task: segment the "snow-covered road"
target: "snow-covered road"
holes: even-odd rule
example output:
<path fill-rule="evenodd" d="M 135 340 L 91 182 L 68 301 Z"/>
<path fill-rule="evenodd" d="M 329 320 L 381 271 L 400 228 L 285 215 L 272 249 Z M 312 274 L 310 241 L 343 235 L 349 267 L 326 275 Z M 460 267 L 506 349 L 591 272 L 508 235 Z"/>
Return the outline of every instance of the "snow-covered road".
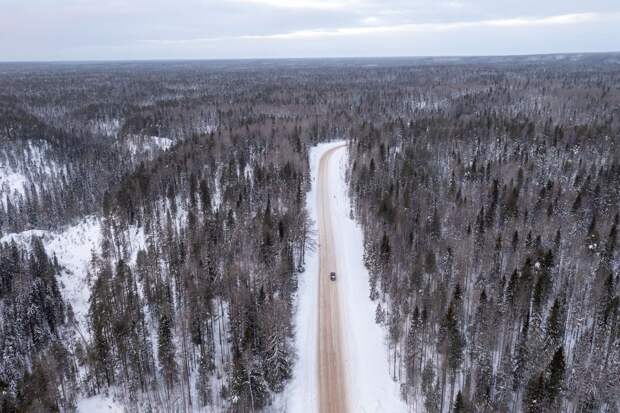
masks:
<path fill-rule="evenodd" d="M 330 273 L 335 272 L 340 277 L 334 239 L 331 206 L 332 194 L 330 182 L 331 159 L 338 152 L 343 150 L 345 146 L 338 146 L 327 151 L 320 159 L 318 183 L 317 204 L 319 235 L 319 283 L 318 310 L 319 316 L 318 333 L 319 411 L 323 413 L 333 413 L 348 412 L 348 396 L 346 378 L 344 367 L 344 357 L 342 331 L 341 303 L 338 278 L 335 282 L 330 280 Z"/>
<path fill-rule="evenodd" d="M 327 261 L 319 262 L 319 248 L 308 256 L 305 274 L 301 274 L 296 323 L 296 335 L 295 342 L 298 353 L 298 358 L 284 410 L 291 413 L 324 411 L 381 412 L 397 413 L 406 411 L 406 406 L 399 398 L 399 386 L 391 377 L 389 367 L 384 329 L 374 322 L 375 306 L 369 298 L 368 272 L 363 263 L 363 235 L 361 229 L 350 216 L 350 208 L 345 177 L 347 165 L 347 152 L 344 141 L 319 145 L 311 150 L 310 160 L 313 185 L 308 197 L 307 206 L 311 217 L 316 223 L 314 230 L 320 243 L 331 250 L 328 255 L 335 258 L 333 262 Z M 334 387 L 334 394 L 346 394 L 339 396 L 343 404 L 329 411 L 323 402 L 323 395 L 327 390 L 320 390 L 324 379 L 326 384 Z M 321 333 L 326 331 L 322 325 L 328 317 L 330 321 L 328 330 L 338 325 L 338 331 L 332 331 L 328 336 L 340 343 L 321 344 Z M 332 351 L 339 349 L 334 362 L 324 362 L 324 368 L 333 370 L 321 373 L 322 357 L 330 357 L 322 354 L 325 346 Z M 323 290 L 334 297 L 335 303 L 330 300 L 329 309 L 320 298 L 321 282 L 332 288 Z M 328 278 L 329 271 L 324 266 L 335 266 L 338 276 L 333 284 Z M 331 230 L 331 240 L 326 244 L 321 233 L 327 225 Z M 321 217 L 321 201 L 326 203 L 324 210 L 330 212 Z M 332 379 L 343 375 L 344 382 L 340 384 L 338 379 Z M 319 173 L 323 167 L 324 174 Z"/>

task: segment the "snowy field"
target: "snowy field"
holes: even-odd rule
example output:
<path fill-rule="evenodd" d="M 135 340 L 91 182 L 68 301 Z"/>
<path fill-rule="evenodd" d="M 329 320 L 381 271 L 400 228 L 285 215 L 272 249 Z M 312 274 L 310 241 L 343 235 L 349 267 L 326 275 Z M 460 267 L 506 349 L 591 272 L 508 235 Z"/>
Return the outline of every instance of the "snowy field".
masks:
<path fill-rule="evenodd" d="M 329 190 L 332 204 L 332 221 L 338 260 L 340 301 L 343 317 L 344 357 L 351 412 L 387 412 L 394 413 L 407 411 L 399 396 L 399 385 L 390 378 L 384 329 L 375 323 L 374 306 L 369 297 L 369 275 L 363 264 L 363 237 L 361 229 L 350 217 L 350 209 L 345 178 L 347 163 L 347 151 L 344 147 L 331 157 Z M 307 254 L 305 273 L 299 276 L 299 295 L 296 316 L 296 332 L 295 343 L 298 355 L 293 378 L 288 390 L 284 410 L 291 413 L 318 411 L 318 373 L 317 358 L 318 308 L 318 250 Z M 312 230 L 317 238 L 316 184 L 320 157 L 328 150 L 345 142 L 339 141 L 319 145 L 311 149 L 310 158 L 312 188 L 307 198 L 307 209 L 314 223 Z"/>

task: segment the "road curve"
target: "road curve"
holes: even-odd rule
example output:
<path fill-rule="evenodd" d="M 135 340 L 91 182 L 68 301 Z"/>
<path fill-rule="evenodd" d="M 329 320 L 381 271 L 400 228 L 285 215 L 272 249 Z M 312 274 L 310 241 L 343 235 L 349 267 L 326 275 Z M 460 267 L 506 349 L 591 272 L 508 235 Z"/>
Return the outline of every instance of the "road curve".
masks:
<path fill-rule="evenodd" d="M 344 365 L 341 320 L 338 289 L 338 281 L 331 281 L 328 274 L 334 270 L 339 276 L 335 251 L 330 205 L 329 175 L 330 159 L 337 150 L 344 150 L 345 144 L 326 151 L 320 159 L 317 189 L 317 208 L 319 235 L 319 269 L 318 324 L 318 357 L 319 409 L 320 413 L 348 413 L 348 401 Z"/>

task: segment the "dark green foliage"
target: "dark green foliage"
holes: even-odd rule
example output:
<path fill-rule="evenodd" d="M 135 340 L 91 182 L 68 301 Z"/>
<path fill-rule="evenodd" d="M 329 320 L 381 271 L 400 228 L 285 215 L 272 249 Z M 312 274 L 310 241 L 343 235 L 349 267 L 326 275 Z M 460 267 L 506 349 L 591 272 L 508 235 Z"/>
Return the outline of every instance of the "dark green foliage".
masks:
<path fill-rule="evenodd" d="M 178 369 L 175 357 L 175 347 L 172 338 L 172 321 L 169 313 L 170 309 L 163 309 L 158 325 L 158 354 L 159 362 L 161 367 L 162 375 L 168 388 L 172 388 L 177 377 Z"/>
<path fill-rule="evenodd" d="M 432 411 L 543 411 L 559 411 L 569 405 L 580 411 L 616 411 L 619 318 L 617 229 L 620 181 L 617 60 L 604 54 L 557 59 L 504 58 L 442 62 L 391 59 L 367 65 L 357 61 L 264 63 L 175 62 L 66 65 L 7 65 L 0 73 L 0 163 L 26 176 L 23 194 L 0 190 L 0 233 L 56 228 L 89 214 L 101 216 L 102 242 L 90 267 L 90 304 L 87 327 L 61 299 L 58 275 L 63 263 L 45 255 L 40 241 L 27 250 L 14 244 L 0 247 L 0 410 L 71 410 L 74 398 L 119 389 L 129 410 L 152 409 L 151 400 L 162 401 L 170 410 L 189 411 L 199 406 L 243 412 L 268 406 L 270 392 L 283 391 L 292 373 L 295 293 L 307 250 L 311 248 L 305 192 L 311 187 L 308 150 L 313 143 L 338 137 L 348 138 L 351 212 L 365 232 L 364 261 L 370 271 L 369 296 L 377 302 L 376 318 L 387 330 L 394 377 L 406 383 L 403 395 Z M 158 141 L 172 144 L 166 151 L 157 147 Z"/>
<path fill-rule="evenodd" d="M 453 412 L 456 413 L 466 413 L 470 412 L 470 409 L 468 408 L 464 398 L 460 390 L 457 394 L 454 404 Z"/>
<path fill-rule="evenodd" d="M 563 347 L 561 345 L 554 354 L 552 359 L 547 369 L 547 375 L 548 377 L 545 383 L 546 389 L 546 397 L 551 405 L 554 403 L 559 395 L 561 390 L 565 371 L 565 364 Z"/>
<path fill-rule="evenodd" d="M 536 413 L 545 411 L 545 383 L 543 374 L 541 373 L 530 379 L 526 387 L 526 391 L 523 402 L 524 404 L 524 410 L 528 413 Z"/>
<path fill-rule="evenodd" d="M 70 405 L 68 398 L 58 392 L 58 387 L 65 378 L 65 374 L 72 375 L 71 371 L 64 369 L 67 353 L 61 341 L 61 333 L 65 326 L 65 305 L 60 293 L 57 279 L 58 267 L 48 256 L 40 238 L 32 238 L 28 251 L 19 247 L 15 244 L 0 244 L 0 273 L 2 289 L 0 293 L 0 404 L 2 411 L 47 412 L 57 411 Z"/>
<path fill-rule="evenodd" d="M 521 406 L 532 411 L 554 411 L 594 399 L 594 406 L 618 410 L 618 382 L 611 372 L 618 363 L 618 283 L 614 265 L 618 262 L 617 239 L 618 206 L 620 202 L 620 151 L 617 119 L 600 103 L 585 104 L 581 98 L 588 94 L 575 79 L 582 77 L 571 69 L 543 72 L 533 67 L 527 68 L 528 82 L 517 80 L 514 72 L 491 68 L 488 80 L 489 89 L 460 87 L 438 74 L 441 82 L 461 91 L 459 98 L 434 88 L 428 96 L 445 96 L 445 107 L 386 116 L 382 123 L 356 125 L 351 134 L 350 187 L 357 217 L 365 233 L 365 256 L 370 272 L 371 298 L 386 297 L 376 313 L 391 331 L 408 331 L 402 336 L 391 335 L 394 352 L 404 366 L 407 400 L 426 401 L 430 410 L 437 409 L 428 384 L 416 383 L 432 353 L 438 369 L 438 390 L 446 412 L 446 402 L 460 392 L 476 411 L 510 411 Z M 561 391 L 545 397 L 550 373 L 545 371 L 562 345 L 571 354 L 566 356 Z M 379 316 L 418 306 L 426 312 L 424 325 L 416 328 L 409 315 L 397 326 Z M 552 101 L 567 93 L 565 84 L 575 84 L 574 117 L 566 116 Z M 522 103 L 536 96 L 551 99 L 536 109 Z M 389 257 L 381 251 L 387 237 L 390 247 Z M 459 300 L 449 298 L 450 291 L 458 291 Z M 396 209 L 386 220 L 387 205 Z"/>

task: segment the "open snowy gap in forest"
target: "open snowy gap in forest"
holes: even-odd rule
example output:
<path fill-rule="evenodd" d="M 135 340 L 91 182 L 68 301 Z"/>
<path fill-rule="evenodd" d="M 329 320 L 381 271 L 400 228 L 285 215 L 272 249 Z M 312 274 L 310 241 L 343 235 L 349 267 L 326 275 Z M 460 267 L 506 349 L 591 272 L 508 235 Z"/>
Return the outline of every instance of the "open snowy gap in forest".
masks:
<path fill-rule="evenodd" d="M 340 301 L 343 317 L 343 348 L 351 412 L 395 412 L 406 411 L 406 406 L 399 398 L 399 385 L 391 379 L 389 368 L 386 334 L 383 328 L 375 323 L 374 306 L 369 297 L 369 274 L 363 263 L 363 236 L 361 228 L 350 216 L 350 206 L 346 181 L 347 151 L 343 149 L 332 155 L 329 173 L 329 189 L 332 205 L 332 222 L 339 265 Z M 293 413 L 318 411 L 317 335 L 318 331 L 318 317 L 317 304 L 319 268 L 318 248 L 307 254 L 305 272 L 299 276 L 299 292 L 295 318 L 296 328 L 295 344 L 298 354 L 292 381 L 286 393 L 288 399 L 282 402 L 281 410 Z M 312 232 L 317 238 L 316 186 L 320 159 L 325 152 L 344 143 L 344 140 L 317 145 L 310 150 L 310 161 L 312 188 L 307 197 L 307 208 L 313 223 Z"/>
<path fill-rule="evenodd" d="M 13 199 L 20 195 L 25 196 L 26 190 L 30 188 L 30 183 L 33 176 L 41 175 L 48 176 L 64 171 L 55 161 L 49 159 L 45 156 L 50 146 L 45 142 L 39 141 L 27 140 L 22 151 L 15 151 L 10 148 L 0 148 L 0 203 L 5 207 L 8 198 Z"/>
<path fill-rule="evenodd" d="M 58 232 L 42 230 L 29 230 L 14 234 L 8 234 L 3 237 L 0 242 L 9 242 L 14 241 L 23 246 L 30 246 L 32 237 L 40 237 L 49 256 L 55 255 L 64 271 L 61 271 L 59 280 L 63 297 L 71 306 L 76 320 L 82 333 L 88 330 L 86 326 L 90 293 L 90 289 L 87 278 L 88 268 L 93 251 L 98 251 L 101 235 L 99 220 L 91 216 L 81 220 L 76 224 Z"/>
<path fill-rule="evenodd" d="M 121 413 L 125 411 L 122 405 L 114 400 L 111 396 L 99 395 L 91 397 L 82 399 L 78 401 L 77 406 L 77 412 L 82 413 Z"/>
<path fill-rule="evenodd" d="M 88 216 L 69 226 L 60 231 L 51 231 L 34 229 L 16 233 L 7 234 L 0 238 L 0 242 L 9 242 L 14 241 L 22 246 L 29 247 L 32 237 L 40 237 L 49 256 L 55 255 L 64 271 L 61 271 L 59 280 L 63 297 L 71 306 L 82 333 L 86 334 L 86 326 L 89 304 L 91 282 L 88 278 L 93 252 L 99 254 L 101 241 L 101 224 L 98 218 L 92 216 Z M 130 266 L 135 263 L 138 251 L 146 247 L 146 236 L 142 227 L 131 226 L 122 234 L 130 256 Z M 187 213 L 186 208 L 177 200 L 177 214 L 175 222 L 179 231 L 180 223 L 184 221 Z"/>
<path fill-rule="evenodd" d="M 155 154 L 161 151 L 166 151 L 175 144 L 173 139 L 166 137 L 152 136 L 132 135 L 127 137 L 126 138 L 125 143 L 129 151 L 132 156 L 143 155 L 147 155 L 148 158 L 153 158 Z"/>
<path fill-rule="evenodd" d="M 3 202 L 6 207 L 6 196 L 12 197 L 16 191 L 21 194 L 24 194 L 25 189 L 24 189 L 28 182 L 27 178 L 23 174 L 14 171 L 6 166 L 0 165 L 0 202 Z"/>
<path fill-rule="evenodd" d="M 99 254 L 102 235 L 102 221 L 96 217 L 90 216 L 80 220 L 75 224 L 58 231 L 51 231 L 34 229 L 5 235 L 0 240 L 8 243 L 14 241 L 23 247 L 29 248 L 33 237 L 40 237 L 49 256 L 55 255 L 62 269 L 58 279 L 62 294 L 66 302 L 71 304 L 76 322 L 75 327 L 79 335 L 78 340 L 89 340 L 88 320 L 89 302 L 91 290 L 96 274 L 89 275 L 93 253 Z M 224 371 L 229 360 L 226 332 L 228 308 L 227 303 L 219 302 L 217 306 L 218 327 L 214 329 L 215 340 L 225 346 L 223 353 L 222 347 L 216 346 L 214 357 L 214 373 L 211 378 L 211 388 L 219 390 L 225 382 L 226 375 Z M 126 399 L 127 395 L 117 387 L 111 387 L 106 394 L 82 398 L 77 401 L 77 412 L 83 413 L 100 412 L 119 413 L 125 411 L 122 400 Z M 123 247 L 128 254 L 129 265 L 134 268 L 138 251 L 147 247 L 147 235 L 142 227 L 132 225 L 120 234 Z M 187 219 L 187 208 L 181 199 L 176 198 L 176 213 L 173 218 L 176 231 L 180 231 Z M 225 402 L 218 391 L 213 391 L 213 399 L 215 406 L 224 406 Z M 151 343 L 157 343 L 154 321 L 149 319 Z M 162 200 L 159 206 L 162 211 L 171 209 L 170 200 Z M 191 375 L 192 391 L 195 387 L 197 372 L 193 371 Z M 141 401 L 148 395 L 140 394 L 137 399 Z M 153 346 L 154 355 L 157 360 L 157 346 Z M 178 336 L 173 338 L 177 347 L 179 347 Z M 86 374 L 86 371 L 80 370 L 80 374 Z"/>

